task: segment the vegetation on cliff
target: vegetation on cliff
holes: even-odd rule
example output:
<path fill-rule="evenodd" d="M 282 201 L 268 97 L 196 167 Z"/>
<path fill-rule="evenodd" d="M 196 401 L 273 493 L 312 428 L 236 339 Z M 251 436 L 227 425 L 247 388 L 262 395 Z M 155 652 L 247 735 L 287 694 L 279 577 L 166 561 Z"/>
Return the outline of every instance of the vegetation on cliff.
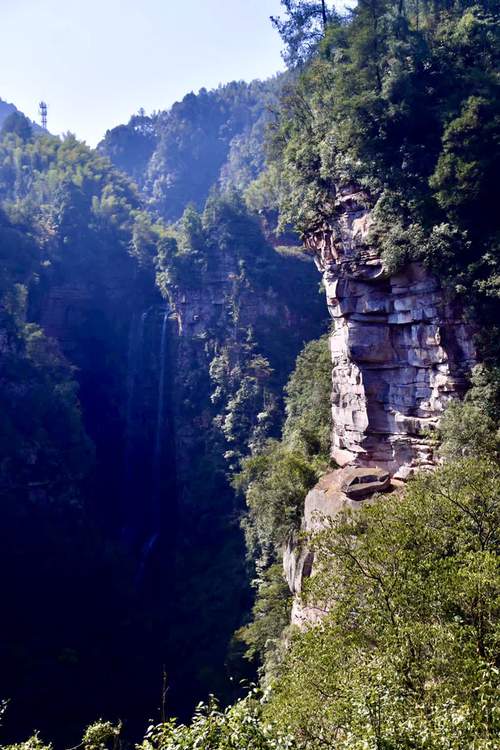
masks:
<path fill-rule="evenodd" d="M 498 217 L 494 207 L 497 188 L 500 119 L 498 81 L 499 30 L 497 5 L 489 2 L 422 3 L 385 0 L 361 0 L 347 17 L 332 18 L 299 78 L 283 97 L 281 114 L 274 128 L 272 152 L 275 198 L 280 207 L 282 222 L 294 224 L 302 233 L 326 223 L 333 227 L 340 207 L 336 202 L 339 189 L 355 186 L 364 193 L 367 204 L 373 208 L 372 244 L 379 248 L 388 268 L 393 270 L 412 260 L 422 260 L 443 279 L 450 291 L 488 323 L 498 320 Z M 284 26 L 285 39 L 294 50 L 293 26 Z"/>
<path fill-rule="evenodd" d="M 255 455 L 245 458 L 233 481 L 236 488 L 245 495 L 248 510 L 243 520 L 249 558 L 254 562 L 256 576 L 253 582 L 256 594 L 251 621 L 236 634 L 247 646 L 247 657 L 251 659 L 258 656 L 264 666 L 264 673 L 268 679 L 276 670 L 283 648 L 282 636 L 289 623 L 291 596 L 283 576 L 282 561 L 283 549 L 293 533 L 299 531 L 305 497 L 329 464 L 331 365 L 327 335 L 306 345 L 298 358 L 296 366 L 285 388 L 285 419 L 281 440 L 268 440 Z"/>
<path fill-rule="evenodd" d="M 261 661 L 264 696 L 257 689 L 225 710 L 213 700 L 199 707 L 191 724 L 180 724 L 164 715 L 148 729 L 140 750 L 279 748 L 358 750 L 492 750 L 498 746 L 499 483 L 498 214 L 495 203 L 499 148 L 498 7 L 492 0 L 424 3 L 364 0 L 341 18 L 323 2 L 284 0 L 286 18 L 275 22 L 286 44 L 291 73 L 266 83 L 234 84 L 188 96 L 166 113 L 135 115 L 128 125 L 109 131 L 96 153 L 71 137 L 35 136 L 20 114 L 5 121 L 0 142 L 0 408 L 1 568 L 11 572 L 0 654 L 16 724 L 31 731 L 33 720 L 66 738 L 91 715 L 128 709 L 135 720 L 152 706 L 163 655 L 171 657 L 173 691 L 204 691 L 227 687 L 222 668 L 243 642 L 249 659 Z M 275 214 L 304 233 L 336 222 L 339 189 L 355 186 L 373 212 L 372 241 L 392 271 L 415 259 L 429 266 L 479 323 L 481 364 L 474 370 L 466 399 L 450 407 L 436 436 L 447 464 L 354 515 L 342 514 L 314 540 L 318 568 L 305 593 L 326 610 L 322 622 L 299 633 L 288 627 L 291 600 L 282 572 L 283 547 L 299 533 L 305 495 L 329 464 L 331 365 L 325 337 L 306 344 L 290 377 L 295 357 L 319 322 L 309 266 L 285 250 L 271 231 Z M 211 313 L 177 348 L 177 371 L 170 376 L 180 402 L 168 412 L 189 448 L 183 458 L 189 469 L 181 478 L 165 476 L 182 506 L 182 522 L 162 548 L 155 536 L 124 543 L 115 515 L 123 511 L 126 442 L 134 317 L 142 322 L 156 308 L 167 331 L 166 301 L 181 324 L 184 299 L 202 306 L 209 283 L 219 291 Z M 89 295 L 92 314 L 83 322 L 71 304 L 64 309 L 64 331 L 71 330 L 71 343 L 48 339 L 40 323 L 62 289 Z M 148 361 L 141 415 L 150 425 L 143 453 L 155 453 L 153 402 L 162 381 L 160 355 L 155 349 Z M 120 725 L 96 721 L 82 739 L 85 750 L 116 750 L 120 743 Z M 242 516 L 255 592 L 252 613 L 228 651 L 228 642 L 250 601 L 238 522 Z M 279 95 L 281 99 L 264 172 L 263 133 Z M 141 500 L 155 493 L 148 460 L 141 492 Z M 11 750 L 44 750 L 43 742 L 35 736 Z M 41 698 L 27 725 L 22 712 Z M 292 309 L 309 322 L 297 325 Z"/>
<path fill-rule="evenodd" d="M 309 748 L 416 747 L 437 748 L 496 747 L 500 725 L 497 697 L 500 685 L 498 673 L 499 601 L 498 537 L 500 526 L 500 477 L 497 462 L 475 458 L 451 463 L 432 474 L 415 479 L 401 494 L 365 507 L 358 513 L 339 516 L 316 538 L 317 572 L 311 580 L 309 594 L 315 602 L 327 602 L 328 613 L 320 624 L 293 638 L 267 712 L 280 725 L 289 728 L 301 745 Z"/>
<path fill-rule="evenodd" d="M 225 676 L 219 667 L 226 658 L 227 646 L 251 605 L 243 537 L 237 521 L 245 506 L 231 486 L 230 479 L 244 456 L 259 456 L 268 439 L 279 436 L 283 410 L 282 389 L 304 340 L 316 335 L 323 327 L 323 302 L 316 290 L 316 270 L 307 259 L 276 252 L 264 236 L 259 218 L 249 212 L 237 191 L 212 191 L 201 214 L 193 205 L 187 208 L 180 221 L 168 228 L 169 240 L 160 247 L 158 261 L 157 283 L 179 317 L 183 329 L 176 355 L 183 368 L 176 380 L 176 420 L 181 430 L 192 424 L 196 429 L 191 432 L 183 450 L 189 459 L 185 471 L 179 471 L 178 480 L 182 494 L 181 514 L 183 531 L 179 552 L 182 577 L 177 590 L 183 613 L 203 601 L 198 617 L 181 629 L 185 651 L 182 679 L 192 687 L 197 680 L 202 686 L 201 694 L 217 686 L 221 698 Z M 233 669 L 242 645 L 232 642 L 229 655 Z M 214 646 L 214 634 L 218 636 L 219 653 Z"/>

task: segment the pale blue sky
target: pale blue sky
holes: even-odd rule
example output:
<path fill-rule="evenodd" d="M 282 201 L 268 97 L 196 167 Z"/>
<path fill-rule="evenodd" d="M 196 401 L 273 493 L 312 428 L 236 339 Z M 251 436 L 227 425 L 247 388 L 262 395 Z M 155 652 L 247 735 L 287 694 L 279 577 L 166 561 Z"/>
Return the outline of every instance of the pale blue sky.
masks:
<path fill-rule="evenodd" d="M 280 39 L 269 21 L 269 15 L 280 13 L 280 0 L 0 0 L 0 98 L 12 102 L 30 117 L 38 121 L 38 102 L 42 97 L 49 104 L 48 125 L 51 132 L 58 134 L 69 130 L 93 146 L 103 136 L 106 129 L 127 121 L 141 106 L 148 112 L 166 108 L 189 91 L 205 86 L 210 88 L 234 79 L 264 78 L 282 68 Z"/>

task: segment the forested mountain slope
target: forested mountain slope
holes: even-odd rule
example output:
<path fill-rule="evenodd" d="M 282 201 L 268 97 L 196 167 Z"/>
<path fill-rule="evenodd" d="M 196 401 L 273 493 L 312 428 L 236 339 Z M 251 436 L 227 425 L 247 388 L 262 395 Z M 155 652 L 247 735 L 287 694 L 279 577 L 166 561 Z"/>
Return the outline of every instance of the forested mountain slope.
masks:
<path fill-rule="evenodd" d="M 150 206 L 166 220 L 179 219 L 188 203 L 192 203 L 201 210 L 212 187 L 245 189 L 262 171 L 265 159 L 264 148 L 265 129 L 277 105 L 279 94 L 287 77 L 283 74 L 267 81 L 233 82 L 210 91 L 203 89 L 196 94 L 190 93 L 167 110 L 148 116 L 143 113 L 133 116 L 127 125 L 121 125 L 107 132 L 97 149 L 109 157 L 115 165 L 129 174 L 139 185 Z"/>
<path fill-rule="evenodd" d="M 250 214 L 238 193 L 214 191 L 201 213 L 190 206 L 176 226 L 168 226 L 148 212 L 148 201 L 110 161 L 69 136 L 62 140 L 46 135 L 34 138 L 27 120 L 4 129 L 0 143 L 0 196 L 2 203 L 2 463 L 2 561 L 11 578 L 5 594 L 13 617 L 2 625 L 2 693 L 11 699 L 5 730 L 14 734 L 27 721 L 61 741 L 76 737 L 83 725 L 101 712 L 128 717 L 127 732 L 141 732 L 145 716 L 157 706 L 163 671 L 168 672 L 170 711 L 187 712 L 212 689 L 234 695 L 229 676 L 242 670 L 237 651 L 225 668 L 232 636 L 250 605 L 249 577 L 238 517 L 241 508 L 228 479 L 239 458 L 279 431 L 283 385 L 303 343 L 322 329 L 323 311 L 312 262 L 269 246 L 258 218 Z M 32 626 L 33 608 L 46 613 L 35 631 Z M 95 673 L 106 675 L 91 689 Z M 41 697 L 38 684 L 51 685 Z"/>
<path fill-rule="evenodd" d="M 423 3 L 363 0 L 341 17 L 327 2 L 283 0 L 284 17 L 274 21 L 286 45 L 287 82 L 238 83 L 188 96 L 163 114 L 134 116 L 128 125 L 109 131 L 96 153 L 75 142 L 6 131 L 0 144 L 2 301 L 0 394 L 5 414 L 1 481 L 6 489 L 4 565 L 13 571 L 4 639 L 8 738 L 39 727 L 62 743 L 75 738 L 83 723 L 101 715 L 111 720 L 90 725 L 81 743 L 86 750 L 118 747 L 123 716 L 126 738 L 137 737 L 142 717 L 164 700 L 140 747 L 144 750 L 230 749 L 365 750 L 494 750 L 498 745 L 499 540 L 500 514 L 499 482 L 498 213 L 495 209 L 500 120 L 498 108 L 499 7 L 493 2 Z M 259 686 L 224 710 L 212 698 L 184 725 L 168 716 L 188 717 L 194 701 L 216 691 L 223 703 L 236 698 L 243 650 L 252 666 L 259 660 Z M 275 236 L 275 218 L 301 233 L 306 256 Z M 36 613 L 50 603 L 38 640 L 29 626 L 33 601 Z M 37 705 L 37 684 L 44 681 L 47 698 Z M 322 299 L 311 256 L 322 275 Z M 271 129 L 264 152 L 264 123 Z M 42 747 L 36 738 L 22 748 Z M 332 324 L 325 332 L 326 307 Z"/>
<path fill-rule="evenodd" d="M 14 104 L 7 102 L 0 98 L 0 130 L 1 130 L 6 120 L 12 115 L 23 115 L 17 108 Z M 36 123 L 30 120 L 30 126 L 35 133 L 42 133 L 43 129 Z"/>

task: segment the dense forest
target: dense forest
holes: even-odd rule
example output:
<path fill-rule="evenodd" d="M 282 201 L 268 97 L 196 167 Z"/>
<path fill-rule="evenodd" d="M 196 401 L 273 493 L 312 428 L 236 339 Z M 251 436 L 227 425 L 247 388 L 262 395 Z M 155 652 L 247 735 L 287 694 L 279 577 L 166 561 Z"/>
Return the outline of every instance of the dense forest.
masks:
<path fill-rule="evenodd" d="M 499 8 L 496 2 L 363 0 L 341 13 L 326 2 L 282 0 L 282 16 L 271 19 L 283 41 L 287 71 L 267 81 L 237 82 L 190 94 L 164 112 L 134 114 L 128 123 L 108 131 L 94 151 L 69 134 L 62 139 L 40 131 L 12 106 L 2 115 L 0 141 L 0 566 L 3 572 L 4 614 L 0 628 L 0 729 L 6 750 L 45 750 L 48 746 L 108 750 L 135 744 L 142 750 L 221 749 L 488 750 L 499 747 L 500 469 L 499 226 L 495 203 L 500 151 Z M 410 383 L 410 369 L 434 369 L 446 409 L 442 414 L 420 378 L 415 391 L 425 404 L 425 430 L 417 434 L 418 407 L 405 404 L 405 387 L 370 380 L 360 399 L 391 398 L 407 409 L 397 428 L 425 460 L 432 455 L 432 471 L 413 470 L 383 495 L 340 507 L 312 525 L 306 499 L 345 471 L 332 457 L 337 371 L 352 375 L 357 395 L 366 373 L 354 369 L 366 329 L 335 355 L 338 332 L 383 326 L 382 307 L 411 268 L 411 300 L 431 299 L 416 325 L 402 303 L 388 317 L 418 342 L 406 341 L 395 366 Z M 461 353 L 447 321 L 452 317 L 474 351 L 474 365 L 464 381 L 447 368 Z M 448 359 L 434 361 L 430 331 Z M 378 371 L 377 353 L 368 353 L 370 378 Z M 297 611 L 316 614 L 299 622 Z M 376 439 L 391 441 L 380 427 Z M 440 308 L 446 321 L 434 326 Z M 301 588 L 294 584 L 300 563 Z"/>
<path fill-rule="evenodd" d="M 202 209 L 212 187 L 217 184 L 223 191 L 232 188 L 242 191 L 263 171 L 265 160 L 265 130 L 278 106 L 279 96 L 289 74 L 281 74 L 267 81 L 233 82 L 212 91 L 203 90 L 186 95 L 183 100 L 174 104 L 171 109 L 148 116 L 142 111 L 132 117 L 127 125 L 122 125 L 108 131 L 98 147 L 99 152 L 108 156 L 115 166 L 129 174 L 137 183 L 153 209 L 167 221 L 179 219 L 188 204 L 193 203 L 198 210 Z"/>
<path fill-rule="evenodd" d="M 264 116 L 264 102 L 256 119 L 246 99 L 255 88 L 266 101 L 267 86 L 236 84 L 227 87 L 230 106 L 224 106 L 225 90 L 186 97 L 192 103 L 164 130 L 191 130 L 190 139 L 206 162 L 207 181 L 171 195 L 172 214 L 185 201 L 181 217 L 169 225 L 152 206 L 150 198 L 102 155 L 69 136 L 63 139 L 33 133 L 30 123 L 15 111 L 4 120 L 1 143 L 2 251 L 2 562 L 11 574 L 5 588 L 11 616 L 2 629 L 2 695 L 8 696 L 7 731 L 28 725 L 65 741 L 99 713 L 127 717 L 130 733 L 141 732 L 145 718 L 158 707 L 167 674 L 171 710 L 185 714 L 212 689 L 225 696 L 237 694 L 239 676 L 251 674 L 232 639 L 251 604 L 250 575 L 238 518 L 244 506 L 229 482 L 240 459 L 279 431 L 283 408 L 282 389 L 302 345 L 326 326 L 314 265 L 294 249 L 295 235 L 274 236 L 273 216 L 261 218 L 250 212 L 236 186 L 223 178 L 222 158 L 228 175 L 236 138 L 256 138 L 251 155 L 240 156 L 242 185 L 254 159 L 263 159 L 263 144 L 246 124 Z M 214 168 L 208 139 L 231 127 Z M 33 612 L 44 613 L 33 631 Z M 209 134 L 199 128 L 199 108 Z M 51 683 L 50 692 L 39 694 L 43 682 Z M 177 161 L 192 153 L 185 144 Z M 93 685 L 96 672 L 103 672 L 99 685 Z M 216 102 L 207 116 L 206 100 Z M 234 158 L 233 175 L 241 174 Z"/>

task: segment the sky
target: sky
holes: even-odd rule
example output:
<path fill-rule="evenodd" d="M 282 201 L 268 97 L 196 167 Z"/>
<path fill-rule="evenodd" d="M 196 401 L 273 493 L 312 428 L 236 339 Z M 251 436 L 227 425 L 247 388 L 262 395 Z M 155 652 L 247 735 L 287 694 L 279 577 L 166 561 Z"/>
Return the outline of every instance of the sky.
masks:
<path fill-rule="evenodd" d="M 280 13 L 280 0 L 0 0 L 0 98 L 13 103 L 30 118 L 39 121 L 38 102 L 43 99 L 48 103 L 48 128 L 54 135 L 70 131 L 94 147 L 108 129 L 125 122 L 141 107 L 148 112 L 167 108 L 190 91 L 213 87 L 231 80 L 265 78 L 283 68 L 280 39 L 268 17 Z"/>

